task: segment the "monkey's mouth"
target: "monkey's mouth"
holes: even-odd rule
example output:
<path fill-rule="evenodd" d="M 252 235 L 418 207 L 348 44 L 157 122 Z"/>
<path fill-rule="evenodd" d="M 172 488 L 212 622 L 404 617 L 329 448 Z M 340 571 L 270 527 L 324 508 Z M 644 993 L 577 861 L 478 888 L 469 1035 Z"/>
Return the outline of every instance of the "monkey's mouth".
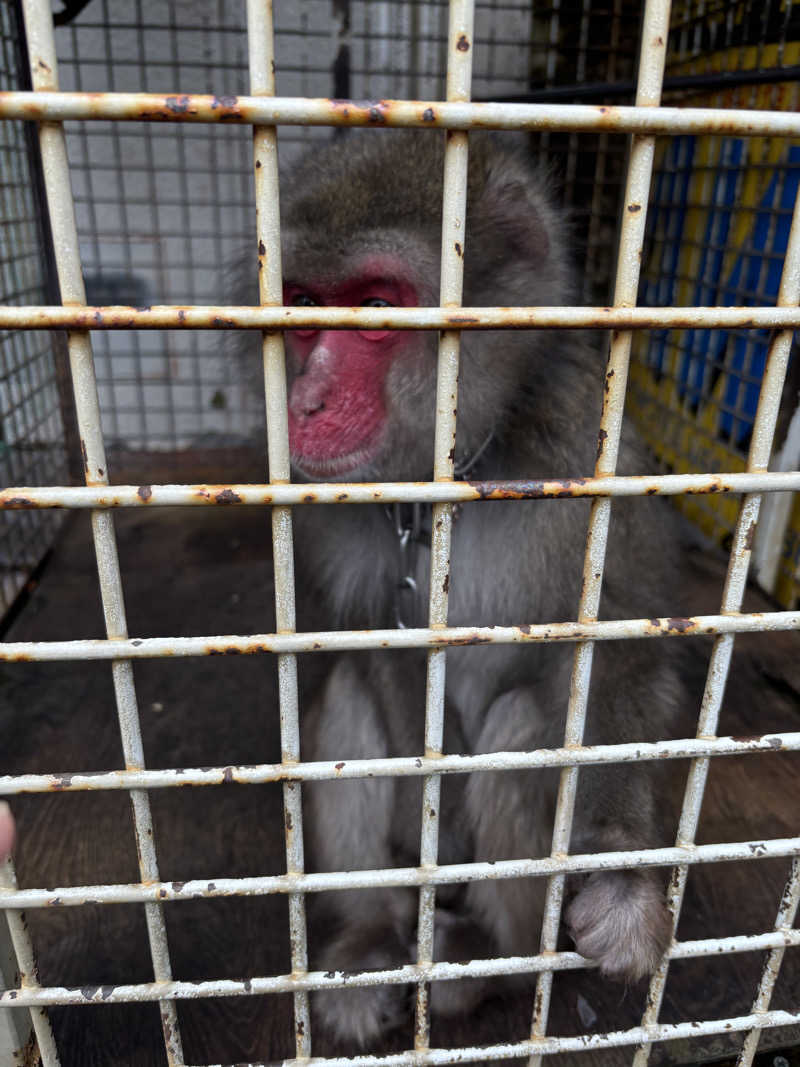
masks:
<path fill-rule="evenodd" d="M 372 442 L 348 453 L 326 457 L 318 457 L 295 453 L 291 455 L 292 465 L 303 475 L 315 481 L 339 480 L 343 475 L 352 474 L 369 465 L 375 458 L 380 442 L 381 435 L 379 433 Z"/>

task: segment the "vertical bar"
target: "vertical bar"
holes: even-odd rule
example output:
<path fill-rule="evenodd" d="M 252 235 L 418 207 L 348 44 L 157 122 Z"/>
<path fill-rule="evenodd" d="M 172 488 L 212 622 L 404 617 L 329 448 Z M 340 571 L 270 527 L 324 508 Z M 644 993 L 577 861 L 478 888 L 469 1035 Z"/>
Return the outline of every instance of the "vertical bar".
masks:
<path fill-rule="evenodd" d="M 784 891 L 774 926 L 775 931 L 789 932 L 793 926 L 800 902 L 800 860 L 796 857 L 793 861 L 791 873 Z M 769 1010 L 771 999 L 786 949 L 782 946 L 771 950 L 764 965 L 761 978 L 752 1008 L 753 1013 L 762 1013 Z M 761 1034 L 761 1029 L 752 1029 L 747 1033 L 735 1067 L 750 1067 L 758 1047 Z"/>
<path fill-rule="evenodd" d="M 279 306 L 283 303 L 280 234 L 277 135 L 274 127 L 260 126 L 253 130 L 260 305 Z M 287 391 L 283 335 L 279 332 L 263 332 L 263 350 L 269 472 L 271 484 L 286 484 L 290 479 Z M 295 631 L 295 599 L 291 508 L 277 505 L 271 509 L 275 584 L 276 627 L 279 634 Z M 250 90 L 253 95 L 274 96 L 275 89 L 274 40 L 272 0 L 247 0 L 247 13 Z M 278 655 L 280 733 L 283 763 L 296 763 L 300 757 L 299 716 L 296 657 L 291 654 Z M 288 781 L 283 785 L 286 838 L 287 873 L 292 874 L 304 871 L 301 784 Z M 300 893 L 288 895 L 292 972 L 299 975 L 307 970 L 307 935 L 304 896 Z M 311 1036 L 308 992 L 294 993 L 296 1057 L 311 1056 Z"/>
<path fill-rule="evenodd" d="M 39 123 L 40 145 L 62 303 L 66 305 L 84 305 L 86 301 L 81 266 L 64 133 L 61 123 Z M 107 469 L 91 343 L 88 331 L 71 331 L 67 337 L 86 485 L 108 485 Z M 92 512 L 92 528 L 107 638 L 116 639 L 128 637 L 113 518 L 111 512 Z M 25 25 L 34 90 L 58 90 L 58 83 L 52 19 L 48 0 L 24 0 Z M 132 665 L 128 659 L 112 662 L 112 675 L 126 769 L 136 770 L 145 768 Z M 141 881 L 158 882 L 159 876 L 149 799 L 145 790 L 130 790 Z M 168 982 L 172 977 L 162 906 L 155 902 L 144 905 L 155 981 Z M 175 1001 L 159 1001 L 166 1053 L 170 1067 L 176 1067 L 184 1060 Z"/>
<path fill-rule="evenodd" d="M 756 414 L 747 465 L 747 472 L 765 472 L 768 467 L 793 336 L 793 330 L 778 330 L 771 341 Z M 745 494 L 737 521 L 722 598 L 721 613 L 736 613 L 741 608 L 762 497 L 761 493 Z M 697 736 L 707 738 L 715 735 L 733 648 L 734 634 L 727 634 L 716 637 L 712 650 L 698 724 Z M 689 770 L 677 836 L 677 845 L 691 849 L 694 843 L 709 766 L 709 757 L 694 759 Z M 777 302 L 777 307 L 796 306 L 800 303 L 800 195 L 796 198 Z M 652 978 L 642 1025 L 647 1026 L 658 1020 L 669 963 L 666 957 Z M 668 903 L 672 918 L 673 939 L 677 928 L 689 869 L 687 864 L 675 868 L 671 877 Z M 633 1067 L 646 1067 L 650 1045 L 644 1044 L 636 1050 Z"/>
<path fill-rule="evenodd" d="M 617 263 L 614 306 L 635 307 L 656 139 L 651 136 L 633 136 L 631 142 Z M 618 455 L 632 339 L 631 331 L 615 331 L 612 335 L 606 373 L 595 476 L 615 474 Z M 636 100 L 636 106 L 657 106 L 660 100 L 671 6 L 667 0 L 647 0 L 643 21 Z M 591 508 L 578 617 L 580 622 L 597 620 L 610 518 L 611 498 L 595 498 Z M 564 745 L 569 748 L 582 744 L 593 655 L 593 642 L 580 642 L 576 647 L 571 678 Z M 551 851 L 553 858 L 567 854 L 569 848 L 579 769 L 572 766 L 561 771 Z M 541 938 L 541 952 L 555 952 L 566 878 L 561 874 L 548 879 Z M 531 1032 L 532 1040 L 545 1036 L 554 972 L 543 971 L 537 981 Z M 538 1066 L 541 1056 L 532 1056 L 529 1064 Z"/>
<path fill-rule="evenodd" d="M 459 307 L 462 299 L 467 183 L 468 135 L 465 131 L 448 131 L 444 159 L 440 302 L 443 307 Z M 459 366 L 460 332 L 442 331 L 439 340 L 433 480 L 450 482 L 453 478 L 456 431 L 457 387 Z M 450 0 L 449 13 L 446 100 L 465 101 L 470 100 L 474 35 L 474 0 Z M 433 505 L 429 602 L 429 625 L 433 628 L 447 626 L 449 573 L 453 512 L 452 503 Z M 446 668 L 445 649 L 429 651 L 426 692 L 425 755 L 434 758 L 442 755 Z M 437 773 L 424 778 L 419 864 L 431 867 L 437 863 L 441 779 Z M 435 886 L 422 887 L 419 900 L 417 959 L 420 964 L 432 963 L 434 939 Z M 424 980 L 417 985 L 415 1029 L 415 1051 L 425 1051 L 430 1046 L 429 987 Z"/>
<path fill-rule="evenodd" d="M 23 911 L 7 909 L 5 913 L 12 946 L 16 957 L 20 988 L 28 990 L 39 988 L 39 984 L 33 947 Z M 48 1016 L 44 1008 L 30 1008 L 29 1013 L 43 1067 L 59 1067 L 60 1062 Z M 16 890 L 17 884 L 13 862 L 10 856 L 0 863 L 0 886 Z M 6 1009 L 8 1020 L 8 1029 L 14 1036 L 20 1050 L 27 1043 L 22 1035 L 22 1028 L 18 1023 L 13 1009 Z M 3 969 L 6 961 L 0 960 L 0 979 L 4 978 Z M 0 948 L 4 948 L 5 936 L 0 938 Z"/>

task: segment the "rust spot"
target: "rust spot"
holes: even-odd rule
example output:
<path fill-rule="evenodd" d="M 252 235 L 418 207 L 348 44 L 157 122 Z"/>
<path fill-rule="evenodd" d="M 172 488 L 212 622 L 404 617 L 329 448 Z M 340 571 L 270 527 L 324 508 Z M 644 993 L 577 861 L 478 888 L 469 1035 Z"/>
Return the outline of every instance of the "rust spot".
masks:
<path fill-rule="evenodd" d="M 613 368 L 608 371 L 605 379 L 604 388 L 607 395 L 609 393 L 611 380 L 614 376 L 615 372 Z"/>
<path fill-rule="evenodd" d="M 349 498 L 349 494 L 346 492 L 341 492 L 336 495 L 335 500 L 339 502 L 345 501 Z"/>
<path fill-rule="evenodd" d="M 297 1036 L 302 1037 L 305 1033 L 305 1028 L 303 1020 L 298 1020 L 296 1030 Z"/>
<path fill-rule="evenodd" d="M 266 248 L 264 244 L 263 240 L 259 240 L 258 249 L 259 255 L 266 255 Z"/>
<path fill-rule="evenodd" d="M 233 770 L 231 766 L 226 766 L 223 771 L 223 782 L 227 784 L 231 784 L 234 780 Z"/>
<path fill-rule="evenodd" d="M 215 495 L 216 504 L 226 504 L 241 503 L 241 497 L 229 488 L 225 488 Z"/>
<path fill-rule="evenodd" d="M 3 500 L 3 507 L 7 509 L 20 509 L 34 506 L 33 501 L 27 498 L 19 496 L 20 497 L 11 497 Z"/>
<path fill-rule="evenodd" d="M 185 881 L 176 880 L 172 882 L 172 888 L 174 892 L 178 893 L 182 892 L 182 891 L 185 886 Z"/>
<path fill-rule="evenodd" d="M 52 787 L 55 790 L 60 790 L 69 788 L 72 783 L 72 774 L 64 774 L 58 776 Z"/>
<path fill-rule="evenodd" d="M 461 52 L 466 52 L 469 50 L 470 46 L 469 42 L 465 34 L 459 35 L 456 45 L 456 49 Z"/>
<path fill-rule="evenodd" d="M 51 69 L 47 63 L 43 60 L 39 59 L 37 64 L 39 68 L 50 73 Z"/>
<path fill-rule="evenodd" d="M 219 328 L 231 327 L 235 327 L 236 324 L 233 319 L 229 319 L 218 316 L 214 316 L 212 320 L 212 326 Z"/>
<path fill-rule="evenodd" d="M 745 539 L 745 549 L 750 551 L 752 548 L 757 527 L 757 521 L 752 521 L 748 529 Z"/>
<path fill-rule="evenodd" d="M 480 322 L 478 318 L 473 316 L 473 317 L 462 315 L 449 315 L 446 320 L 448 324 L 457 326 Z"/>
<path fill-rule="evenodd" d="M 210 893 L 215 892 L 217 887 L 215 883 L 213 882 L 209 882 L 207 886 L 207 891 Z"/>
<path fill-rule="evenodd" d="M 172 96 L 166 98 L 166 107 L 175 114 L 183 114 L 190 111 L 190 103 L 188 95 Z"/>
<path fill-rule="evenodd" d="M 456 253 L 461 258 L 463 254 L 462 246 L 459 242 L 455 242 L 454 246 Z"/>
<path fill-rule="evenodd" d="M 246 993 L 250 993 L 252 990 L 252 983 L 249 978 L 244 980 L 243 984 L 243 988 Z"/>
<path fill-rule="evenodd" d="M 335 769 L 340 772 L 344 767 L 345 765 L 345 761 L 341 761 L 335 764 Z"/>
<path fill-rule="evenodd" d="M 422 766 L 422 761 L 418 756 L 415 760 L 415 764 L 417 768 L 421 768 Z"/>
<path fill-rule="evenodd" d="M 423 111 L 422 117 L 423 121 L 428 122 L 435 122 L 435 112 L 433 108 L 429 107 Z"/>
<path fill-rule="evenodd" d="M 602 454 L 605 442 L 608 436 L 607 432 L 603 427 L 599 431 L 598 435 L 597 458 L 599 459 Z"/>
<path fill-rule="evenodd" d="M 629 204 L 627 209 L 629 213 L 633 214 L 638 213 L 641 209 L 641 204 L 635 203 L 631 203 L 633 204 Z"/>
<path fill-rule="evenodd" d="M 655 495 L 659 492 L 657 487 L 651 487 L 647 489 L 646 494 L 650 496 Z"/>
<path fill-rule="evenodd" d="M 81 437 L 80 444 L 81 450 L 85 472 L 88 473 L 89 469 L 88 454 L 87 447 L 84 439 Z"/>
<path fill-rule="evenodd" d="M 490 638 L 477 634 L 472 634 L 462 638 L 451 639 L 443 643 L 454 646 L 463 646 L 485 644 L 490 643 Z"/>
<path fill-rule="evenodd" d="M 143 502 L 148 501 L 152 496 L 152 489 L 150 485 L 140 485 L 137 491 L 137 494 Z"/>
<path fill-rule="evenodd" d="M 369 106 L 368 117 L 370 123 L 374 123 L 381 124 L 385 122 L 385 114 L 386 108 L 383 102 Z"/>
<path fill-rule="evenodd" d="M 685 617 L 671 617 L 667 619 L 667 630 L 683 633 L 690 631 L 695 628 L 696 624 L 693 620 Z"/>
<path fill-rule="evenodd" d="M 259 170 L 262 166 L 261 162 L 258 158 L 255 162 L 255 168 Z"/>
<path fill-rule="evenodd" d="M 238 99 L 236 96 L 224 95 L 220 96 L 214 95 L 212 99 L 211 108 L 214 110 L 221 109 L 227 111 L 238 111 Z"/>
<path fill-rule="evenodd" d="M 93 318 L 95 323 L 99 325 L 103 325 L 103 317 L 102 313 L 98 310 L 94 314 Z"/>
<path fill-rule="evenodd" d="M 314 502 L 316 498 L 314 493 L 305 493 L 302 498 L 303 502 Z"/>
<path fill-rule="evenodd" d="M 455 446 L 453 446 L 449 452 L 448 454 L 448 458 L 450 462 L 454 462 L 455 456 Z"/>
<path fill-rule="evenodd" d="M 525 634 L 530 635 L 531 631 L 531 624 L 523 624 L 519 626 L 519 631 Z"/>
<path fill-rule="evenodd" d="M 443 593 L 446 595 L 449 591 L 450 578 L 448 573 L 445 577 L 442 586 Z"/>

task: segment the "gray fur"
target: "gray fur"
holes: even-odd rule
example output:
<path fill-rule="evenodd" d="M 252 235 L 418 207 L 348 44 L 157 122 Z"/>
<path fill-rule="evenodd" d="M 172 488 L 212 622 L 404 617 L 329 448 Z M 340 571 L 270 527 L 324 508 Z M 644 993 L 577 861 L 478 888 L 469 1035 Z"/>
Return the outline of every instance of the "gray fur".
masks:
<path fill-rule="evenodd" d="M 351 259 L 366 250 L 401 254 L 418 286 L 422 305 L 437 303 L 443 137 L 437 132 L 367 131 L 306 158 L 282 186 L 285 277 L 300 282 L 347 275 Z M 495 438 L 473 478 L 586 476 L 593 472 L 604 369 L 602 358 L 582 335 L 517 331 L 463 333 L 457 451 L 467 455 L 495 428 Z M 576 618 L 588 516 L 587 502 L 559 501 L 465 505 L 454 527 L 449 621 L 456 625 L 558 621 Z M 552 206 L 545 176 L 487 136 L 471 135 L 464 305 L 567 304 L 572 298 L 565 225 Z M 447 654 L 447 750 L 469 752 L 535 748 L 563 744 L 572 646 L 456 648 Z M 391 627 L 399 561 L 397 539 L 381 507 L 297 508 L 296 574 L 304 590 L 298 623 L 301 629 Z M 423 752 L 425 653 L 366 653 L 339 658 L 303 722 L 303 757 L 310 760 Z M 420 781 L 385 780 L 314 784 L 305 789 L 310 869 L 322 870 L 384 867 L 419 862 Z M 444 782 L 439 862 L 548 855 L 557 783 L 556 772 L 485 774 Z M 603 975 L 637 980 L 655 966 L 669 939 L 661 874 L 639 871 L 594 875 L 578 887 L 565 915 L 579 950 L 599 961 Z M 596 647 L 587 740 L 608 742 L 669 737 L 688 698 L 683 690 L 679 642 L 622 642 Z M 676 615 L 685 610 L 679 519 L 662 501 L 615 501 L 602 607 L 604 618 Z M 416 896 L 410 892 L 324 894 L 313 902 L 311 965 L 324 968 L 393 967 L 415 958 Z M 534 953 L 538 950 L 544 889 L 543 880 L 509 880 L 440 891 L 437 958 L 460 959 L 466 955 Z M 652 847 L 669 841 L 658 825 L 662 768 L 626 766 L 581 771 L 572 852 Z M 429 479 L 432 469 L 436 337 L 422 333 L 389 371 L 385 448 L 376 460 L 344 480 Z M 320 995 L 314 1007 L 328 1033 L 361 1048 L 409 1014 L 408 990 L 398 987 Z M 451 983 L 433 991 L 433 1011 L 462 1011 L 484 995 L 480 984 Z M 633 434 L 626 435 L 619 470 L 645 473 L 648 461 Z M 429 552 L 419 552 L 417 583 L 427 590 Z"/>

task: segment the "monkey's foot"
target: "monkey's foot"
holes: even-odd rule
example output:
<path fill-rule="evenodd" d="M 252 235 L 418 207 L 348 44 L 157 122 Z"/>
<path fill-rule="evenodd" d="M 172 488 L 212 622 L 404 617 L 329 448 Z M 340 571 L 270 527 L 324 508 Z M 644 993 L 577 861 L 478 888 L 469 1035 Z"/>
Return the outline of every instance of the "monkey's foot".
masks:
<path fill-rule="evenodd" d="M 413 1009 L 408 986 L 395 984 L 341 988 L 312 994 L 312 1010 L 322 1029 L 337 1045 L 367 1049 L 383 1037 L 406 1022 L 413 1026 Z M 407 957 L 407 951 L 393 932 L 377 925 L 366 928 L 349 926 L 343 928 L 335 939 L 326 946 L 321 969 L 342 970 L 352 975 L 395 967 Z"/>
<path fill-rule="evenodd" d="M 602 974 L 613 978 L 638 980 L 656 968 L 669 942 L 670 924 L 663 891 L 656 880 L 646 872 L 609 871 L 591 874 L 566 911 L 566 921 L 578 952 L 598 963 Z"/>
<path fill-rule="evenodd" d="M 368 1050 L 381 1038 L 413 1018 L 407 985 L 394 985 L 356 988 L 314 993 L 312 1002 L 314 1014 L 323 1030 L 337 1042 Z"/>

